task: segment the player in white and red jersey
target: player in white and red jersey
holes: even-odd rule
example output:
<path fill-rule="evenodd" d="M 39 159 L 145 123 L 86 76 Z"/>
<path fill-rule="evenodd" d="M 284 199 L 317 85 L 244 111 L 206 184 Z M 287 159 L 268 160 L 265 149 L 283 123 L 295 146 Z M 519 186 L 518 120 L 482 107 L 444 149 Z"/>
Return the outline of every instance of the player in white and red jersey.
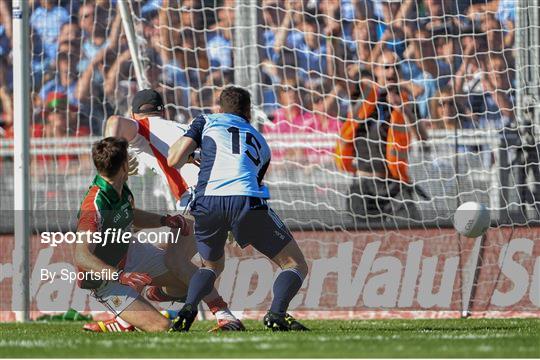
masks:
<path fill-rule="evenodd" d="M 147 171 L 151 171 L 159 176 L 170 190 L 177 204 L 177 210 L 183 210 L 187 207 L 191 194 L 190 188 L 196 186 L 199 168 L 194 164 L 188 164 L 179 169 L 168 167 L 167 160 L 169 148 L 184 135 L 188 126 L 164 119 L 164 105 L 161 95 L 156 91 L 148 89 L 137 92 L 133 100 L 132 107 L 132 118 L 114 115 L 107 120 L 104 137 L 112 136 L 125 138 L 129 142 L 132 153 L 136 159 L 131 159 L 130 174 L 144 175 Z M 190 261 L 196 252 L 194 237 L 192 233 L 175 244 L 168 244 L 166 251 L 166 264 L 169 270 L 176 274 L 187 290 L 187 286 L 191 277 L 198 268 Z M 217 326 L 212 330 L 243 330 L 245 326 L 231 312 L 215 288 L 204 300 L 217 319 Z M 146 296 L 150 300 L 161 302 L 170 301 L 181 301 L 184 296 L 172 296 L 166 293 L 164 289 L 157 287 L 147 287 Z M 101 331 L 104 327 L 93 324 L 85 327 L 89 330 Z"/>
<path fill-rule="evenodd" d="M 134 131 L 136 126 L 137 134 L 129 141 L 131 152 L 135 154 L 138 164 L 137 168 L 133 169 L 138 174 L 142 175 L 150 171 L 160 176 L 164 183 L 170 190 L 176 202 L 176 206 L 177 210 L 184 210 L 191 193 L 191 188 L 196 185 L 199 170 L 197 166 L 193 164 L 188 164 L 180 169 L 172 168 L 167 165 L 168 148 L 180 137 L 185 133 L 188 127 L 172 121 L 166 120 L 159 116 L 151 116 L 140 118 L 135 114 L 136 120 L 118 117 L 112 118 L 108 121 L 107 129 L 115 127 L 114 132 L 119 131 L 119 136 L 131 135 Z"/>

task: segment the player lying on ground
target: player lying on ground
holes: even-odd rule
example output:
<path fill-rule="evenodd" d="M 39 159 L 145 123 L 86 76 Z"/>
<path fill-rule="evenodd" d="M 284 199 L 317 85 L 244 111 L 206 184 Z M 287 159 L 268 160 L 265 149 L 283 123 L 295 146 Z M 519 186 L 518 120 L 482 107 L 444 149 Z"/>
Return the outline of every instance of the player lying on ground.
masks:
<path fill-rule="evenodd" d="M 181 168 L 195 150 L 200 147 L 201 159 L 199 178 L 195 192 L 195 198 L 191 205 L 191 213 L 195 219 L 195 235 L 198 251 L 203 260 L 203 265 L 193 276 L 190 281 L 185 304 L 174 321 L 173 328 L 179 331 L 188 331 L 197 314 L 197 307 L 202 298 L 211 291 L 217 278 L 224 269 L 224 247 L 228 232 L 232 232 L 238 244 L 243 248 L 249 244 L 276 263 L 282 270 L 274 282 L 273 290 L 274 296 L 270 309 L 264 318 L 264 326 L 276 330 L 307 330 L 304 326 L 286 313 L 289 304 L 300 288 L 307 273 L 307 265 L 300 249 L 286 226 L 268 206 L 269 191 L 262 181 L 270 162 L 270 150 L 263 136 L 249 123 L 251 110 L 250 94 L 244 89 L 231 86 L 223 90 L 220 97 L 221 114 L 203 115 L 196 117 L 185 135 L 169 149 L 168 166 Z"/>
<path fill-rule="evenodd" d="M 108 119 L 105 130 L 105 136 L 114 136 L 126 139 L 137 158 L 137 168 L 129 170 L 139 175 L 143 175 L 149 170 L 158 175 L 169 189 L 177 202 L 177 210 L 183 211 L 188 204 L 191 196 L 191 189 L 196 183 L 197 179 L 198 167 L 194 165 L 186 165 L 180 171 L 167 165 L 166 157 L 170 146 L 183 136 L 188 126 L 164 119 L 164 105 L 161 95 L 153 90 L 141 90 L 135 96 L 132 103 L 132 119 L 115 115 Z M 160 302 L 175 301 L 183 301 L 185 297 L 189 280 L 198 268 L 190 261 L 196 253 L 195 241 L 192 232 L 188 236 L 182 237 L 178 243 L 167 245 L 165 253 L 165 265 L 184 283 L 182 289 L 177 289 L 178 295 L 169 294 L 169 290 L 158 287 L 151 287 L 146 291 L 147 299 Z M 230 311 L 226 303 L 214 288 L 204 299 L 212 313 L 216 316 L 217 325 L 212 331 L 225 330 L 244 330 L 244 325 Z M 84 327 L 90 330 L 100 331 L 104 328 L 115 328 L 114 320 L 104 324 L 99 322 L 88 324 Z"/>
<path fill-rule="evenodd" d="M 78 232 L 88 232 L 89 239 L 103 238 L 102 243 L 92 243 L 88 241 L 77 243 L 75 254 L 75 263 L 79 270 L 85 273 L 85 277 L 79 284 L 80 288 L 92 289 L 92 295 L 118 317 L 139 329 L 145 331 L 164 331 L 169 329 L 170 321 L 140 295 L 146 285 L 165 287 L 173 292 L 179 292 L 181 281 L 166 268 L 164 261 L 164 251 L 149 244 L 137 242 L 131 237 L 128 242 L 112 241 L 111 234 L 120 230 L 124 233 L 131 232 L 133 226 L 140 228 L 157 228 L 165 226 L 179 229 L 184 236 L 190 232 L 190 226 L 182 215 L 163 216 L 134 208 L 134 201 L 132 193 L 126 183 L 128 176 L 128 143 L 125 139 L 109 137 L 95 143 L 92 148 L 92 158 L 98 173 L 83 200 L 79 213 Z M 91 272 L 103 273 L 104 271 L 111 275 L 106 280 L 92 279 Z"/>
<path fill-rule="evenodd" d="M 93 238 L 98 235 L 107 242 L 94 244 L 89 241 L 78 244 L 75 250 L 75 262 L 79 270 L 88 276 L 79 283 L 79 287 L 92 290 L 92 295 L 107 307 L 117 316 L 142 330 L 151 331 L 167 330 L 170 322 L 140 295 L 146 285 L 167 286 L 173 292 L 177 292 L 178 280 L 165 266 L 163 251 L 149 244 L 134 242 L 125 243 L 112 240 L 110 234 L 119 230 L 130 233 L 133 225 L 139 228 L 156 228 L 164 226 L 181 229 L 184 236 L 190 231 L 188 223 L 181 215 L 171 216 L 163 216 L 135 209 L 133 195 L 126 183 L 128 176 L 127 140 L 109 137 L 95 143 L 92 147 L 92 158 L 98 173 L 83 200 L 79 214 L 78 232 L 89 232 L 88 237 Z M 93 272 L 102 272 L 106 270 L 112 275 L 104 281 L 92 279 L 89 274 Z"/>

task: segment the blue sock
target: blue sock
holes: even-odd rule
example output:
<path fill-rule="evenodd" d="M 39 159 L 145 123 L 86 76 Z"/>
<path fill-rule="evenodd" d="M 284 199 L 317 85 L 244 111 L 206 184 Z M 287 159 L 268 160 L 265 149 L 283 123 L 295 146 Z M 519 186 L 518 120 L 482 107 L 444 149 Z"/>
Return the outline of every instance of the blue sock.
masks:
<path fill-rule="evenodd" d="M 212 291 L 216 278 L 216 274 L 212 270 L 205 268 L 201 268 L 194 273 L 190 281 L 186 299 L 185 304 L 190 304 L 197 307 L 203 297 L 204 297 Z"/>
<path fill-rule="evenodd" d="M 290 302 L 299 290 L 303 282 L 303 278 L 296 269 L 288 269 L 281 272 L 276 279 L 273 286 L 274 297 L 270 309 L 271 312 L 281 314 L 285 314 Z"/>

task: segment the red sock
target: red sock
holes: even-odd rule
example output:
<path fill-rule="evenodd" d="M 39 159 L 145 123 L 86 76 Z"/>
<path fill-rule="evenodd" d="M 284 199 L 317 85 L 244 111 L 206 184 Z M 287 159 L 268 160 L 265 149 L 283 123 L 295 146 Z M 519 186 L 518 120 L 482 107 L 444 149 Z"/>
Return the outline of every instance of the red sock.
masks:
<path fill-rule="evenodd" d="M 214 314 L 218 311 L 225 309 L 229 306 L 227 304 L 220 295 L 218 297 L 208 302 L 207 303 L 208 306 L 211 312 Z"/>

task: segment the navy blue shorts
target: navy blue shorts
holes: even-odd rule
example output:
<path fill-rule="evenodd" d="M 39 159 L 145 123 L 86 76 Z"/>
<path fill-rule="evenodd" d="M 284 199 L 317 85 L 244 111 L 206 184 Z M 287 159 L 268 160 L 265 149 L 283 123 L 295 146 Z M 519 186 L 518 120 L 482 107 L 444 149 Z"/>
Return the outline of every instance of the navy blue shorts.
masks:
<path fill-rule="evenodd" d="M 198 196 L 191 205 L 191 213 L 195 219 L 195 235 L 198 251 L 202 258 L 209 261 L 218 261 L 224 254 L 224 247 L 227 239 L 228 231 L 232 232 L 237 243 L 243 248 L 250 244 L 257 250 L 269 258 L 275 257 L 293 238 L 286 226 L 274 211 L 268 207 L 265 199 L 245 196 Z"/>

